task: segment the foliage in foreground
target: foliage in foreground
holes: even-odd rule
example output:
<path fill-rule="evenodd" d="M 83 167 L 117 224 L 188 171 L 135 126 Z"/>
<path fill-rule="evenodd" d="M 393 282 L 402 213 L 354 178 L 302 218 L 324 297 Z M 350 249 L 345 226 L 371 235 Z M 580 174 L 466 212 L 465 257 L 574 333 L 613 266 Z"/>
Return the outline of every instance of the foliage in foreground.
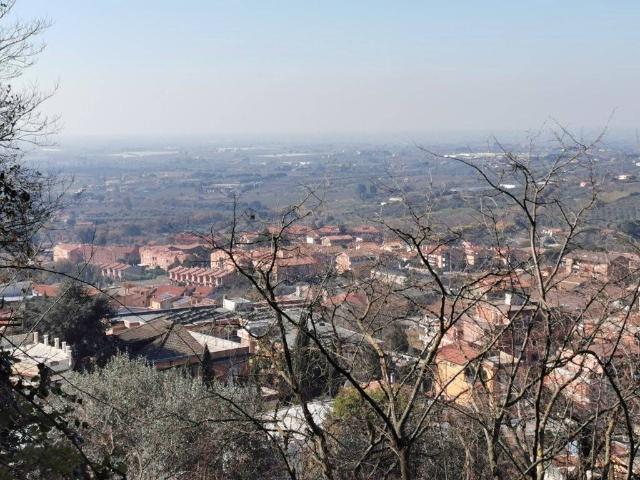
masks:
<path fill-rule="evenodd" d="M 245 413 L 256 415 L 258 406 L 255 401 L 255 393 L 242 388 L 213 385 L 209 387 L 179 370 L 160 372 L 148 366 L 144 362 L 119 355 L 112 358 L 105 367 L 88 374 L 75 374 L 69 378 L 66 390 L 80 401 L 74 412 L 74 418 L 81 427 L 85 453 L 96 463 L 108 462 L 129 478 L 141 479 L 186 478 L 229 479 L 256 478 L 275 478 L 278 467 L 277 458 L 271 453 L 268 439 L 246 418 Z M 244 413 L 240 413 L 233 405 L 241 406 Z"/>

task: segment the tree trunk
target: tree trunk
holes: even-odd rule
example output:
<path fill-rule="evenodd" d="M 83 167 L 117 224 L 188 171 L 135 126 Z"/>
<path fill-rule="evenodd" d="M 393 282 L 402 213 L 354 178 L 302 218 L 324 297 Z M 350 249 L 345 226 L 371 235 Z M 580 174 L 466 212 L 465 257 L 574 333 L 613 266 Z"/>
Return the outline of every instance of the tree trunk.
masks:
<path fill-rule="evenodd" d="M 397 453 L 399 461 L 400 470 L 401 478 L 403 480 L 409 480 L 412 478 L 409 463 L 409 450 L 407 447 L 403 447 L 398 449 Z"/>

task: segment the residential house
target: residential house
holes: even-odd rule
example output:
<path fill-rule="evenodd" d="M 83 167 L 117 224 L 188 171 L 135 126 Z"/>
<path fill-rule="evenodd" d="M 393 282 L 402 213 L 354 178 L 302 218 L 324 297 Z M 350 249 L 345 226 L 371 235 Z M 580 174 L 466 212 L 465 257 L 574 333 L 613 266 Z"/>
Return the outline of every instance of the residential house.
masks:
<path fill-rule="evenodd" d="M 54 246 L 53 251 L 53 262 L 68 261 L 75 263 L 84 262 L 91 264 L 109 264 L 121 262 L 129 264 L 137 263 L 139 258 L 139 248 L 136 246 L 103 246 L 87 244 L 69 244 L 61 243 Z"/>
<path fill-rule="evenodd" d="M 161 370 L 178 367 L 187 368 L 192 374 L 197 375 L 202 374 L 202 363 L 206 348 L 209 352 L 212 370 L 217 378 L 226 380 L 237 376 L 246 374 L 248 366 L 249 348 L 239 343 L 190 330 L 186 327 L 164 318 L 159 318 L 137 326 L 114 332 L 113 336 L 119 348 L 134 357 L 139 357 L 143 358 L 156 369 Z"/>
<path fill-rule="evenodd" d="M 391 284 L 401 286 L 405 286 L 408 280 L 408 276 L 400 270 L 382 267 L 377 267 L 371 270 L 371 277 L 380 281 L 387 284 Z"/>
<path fill-rule="evenodd" d="M 383 234 L 381 229 L 377 227 L 369 225 L 358 225 L 348 229 L 348 233 L 362 241 L 369 242 L 375 242 L 377 243 L 383 241 Z"/>
<path fill-rule="evenodd" d="M 0 339 L 0 350 L 10 352 L 12 357 L 16 360 L 11 366 L 13 375 L 29 379 L 40 375 L 39 365 L 43 365 L 56 374 L 64 372 L 73 368 L 74 361 L 71 347 L 65 342 L 61 342 L 59 338 L 54 338 L 52 344 L 48 335 L 41 336 L 39 332 L 35 332 L 21 335 L 10 336 Z"/>
<path fill-rule="evenodd" d="M 422 254 L 426 259 L 430 266 L 435 269 L 442 270 L 448 270 L 450 266 L 449 253 L 449 248 L 444 245 L 426 245 L 420 248 Z"/>
<path fill-rule="evenodd" d="M 468 404 L 475 398 L 481 398 L 488 395 L 496 395 L 500 393 L 499 374 L 500 368 L 511 365 L 516 360 L 509 355 L 502 352 L 489 357 L 480 349 L 472 345 L 461 342 L 456 344 L 451 344 L 441 347 L 436 354 L 436 367 L 433 391 L 433 395 L 442 395 L 447 399 L 462 404 Z"/>
<path fill-rule="evenodd" d="M 354 242 L 354 238 L 350 235 L 331 235 L 327 236 L 320 237 L 320 244 L 323 246 L 339 246 L 346 247 L 350 245 L 350 244 Z"/>
<path fill-rule="evenodd" d="M 595 278 L 604 281 L 608 281 L 622 278 L 629 273 L 630 261 L 629 257 L 622 254 L 605 252 L 597 252 L 582 250 L 576 250 L 571 252 L 563 258 L 563 264 L 566 273 Z"/>
<path fill-rule="evenodd" d="M 55 297 L 59 294 L 60 288 L 60 284 L 54 284 L 50 285 L 44 284 L 34 284 L 32 287 L 33 297 L 46 297 L 48 298 Z"/>
<path fill-rule="evenodd" d="M 308 255 L 296 250 L 292 251 L 281 250 L 277 252 L 275 259 L 271 254 L 258 256 L 253 258 L 253 269 L 265 272 L 271 271 L 272 279 L 276 282 L 286 282 L 293 283 L 313 277 L 319 273 L 321 266 L 318 260 L 314 256 Z"/>
<path fill-rule="evenodd" d="M 359 276 L 367 276 L 370 274 L 371 270 L 377 263 L 379 259 L 379 256 L 366 250 L 358 249 L 351 249 L 338 254 L 335 259 L 336 267 L 336 271 L 339 273 L 344 273 L 348 271 L 352 271 Z"/>
<path fill-rule="evenodd" d="M 177 248 L 169 246 L 144 246 L 140 248 L 140 265 L 152 268 L 160 268 L 164 270 L 168 270 L 173 265 L 177 263 L 181 264 L 188 258 L 189 253 Z"/>
<path fill-rule="evenodd" d="M 221 269 L 217 268 L 216 269 L 195 267 L 187 267 L 179 266 L 168 270 L 170 280 L 175 283 L 183 285 L 191 285 L 211 287 L 218 287 L 229 281 L 236 273 L 234 268 L 225 267 Z"/>
<path fill-rule="evenodd" d="M 119 262 L 114 263 L 104 264 L 99 265 L 101 276 L 115 280 L 120 281 L 128 279 L 132 279 L 140 275 L 142 271 L 140 267 Z"/>
<path fill-rule="evenodd" d="M 53 248 L 53 262 L 69 261 L 73 263 L 78 263 L 83 260 L 83 250 L 81 244 L 56 244 Z"/>
<path fill-rule="evenodd" d="M 34 296 L 32 281 L 18 281 L 4 284 L 0 284 L 0 302 L 5 303 L 21 302 L 26 299 Z"/>
<path fill-rule="evenodd" d="M 466 266 L 476 270 L 480 269 L 485 266 L 493 260 L 493 255 L 487 248 L 473 244 L 464 240 L 462 244 Z"/>

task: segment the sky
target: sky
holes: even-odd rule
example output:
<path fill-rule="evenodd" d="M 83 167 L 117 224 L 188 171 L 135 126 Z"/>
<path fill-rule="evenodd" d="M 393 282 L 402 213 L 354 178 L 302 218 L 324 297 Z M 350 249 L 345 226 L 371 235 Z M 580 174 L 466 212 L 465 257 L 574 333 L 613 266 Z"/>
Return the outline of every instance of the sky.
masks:
<path fill-rule="evenodd" d="M 60 88 L 46 106 L 46 112 L 60 115 L 63 135 L 189 136 L 252 135 L 369 135 L 484 131 L 491 132 L 535 129 L 552 117 L 570 128 L 597 128 L 605 124 L 614 110 L 611 128 L 635 130 L 640 127 L 640 4 L 637 0 L 435 1 L 320 0 L 275 1 L 267 0 L 18 0 L 13 17 L 23 19 L 46 17 L 53 24 L 42 37 L 48 48 L 23 80 L 46 89 L 58 83 Z"/>

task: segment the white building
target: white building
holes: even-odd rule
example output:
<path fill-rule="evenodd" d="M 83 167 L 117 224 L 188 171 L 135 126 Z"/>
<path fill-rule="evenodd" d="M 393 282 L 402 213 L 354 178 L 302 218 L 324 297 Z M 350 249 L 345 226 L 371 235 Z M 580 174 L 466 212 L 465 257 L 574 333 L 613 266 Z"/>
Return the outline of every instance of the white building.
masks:
<path fill-rule="evenodd" d="M 52 343 L 50 343 L 49 335 L 40 336 L 39 332 L 34 332 L 30 334 L 11 336 L 4 339 L 0 345 L 0 350 L 9 351 L 16 362 L 12 365 L 13 374 L 23 377 L 30 378 L 39 375 L 38 365 L 43 364 L 55 373 L 61 373 L 72 369 L 73 365 L 73 359 L 71 347 L 64 342 L 60 342 L 59 338 L 54 338 Z"/>

